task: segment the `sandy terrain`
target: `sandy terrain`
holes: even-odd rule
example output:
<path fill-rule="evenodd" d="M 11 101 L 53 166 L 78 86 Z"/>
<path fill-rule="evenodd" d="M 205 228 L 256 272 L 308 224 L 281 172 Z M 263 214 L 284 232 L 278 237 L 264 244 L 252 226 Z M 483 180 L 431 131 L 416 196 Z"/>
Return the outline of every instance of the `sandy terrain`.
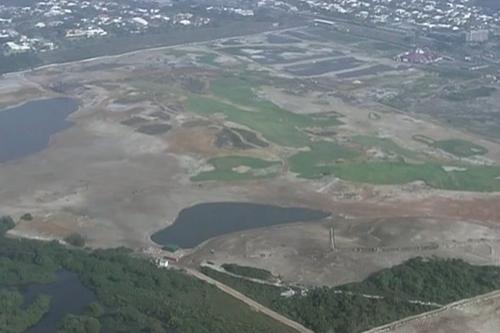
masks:
<path fill-rule="evenodd" d="M 485 264 L 500 265 L 500 260 L 497 254 L 500 250 L 500 229 L 495 225 L 482 225 L 461 221 L 415 218 L 392 218 L 344 220 L 335 218 L 330 221 L 316 223 L 310 222 L 269 228 L 264 232 L 256 230 L 223 236 L 206 243 L 190 256 L 184 258 L 183 262 L 189 265 L 199 265 L 204 259 L 217 263 L 238 263 L 268 269 L 288 282 L 319 286 L 326 285 L 333 286 L 360 280 L 381 269 L 399 264 L 412 257 L 421 256 L 459 257 L 476 264 Z M 333 252 L 330 246 L 329 229 L 334 226 L 336 248 Z"/>
<path fill-rule="evenodd" d="M 174 50 L 183 54 L 182 48 L 170 48 L 106 59 L 46 68 L 21 75 L 11 75 L 0 83 L 0 105 L 12 105 L 42 96 L 73 96 L 81 102 L 80 110 L 70 116 L 73 126 L 52 137 L 49 147 L 41 152 L 16 161 L 0 164 L 0 192 L 1 212 L 18 218 L 27 211 L 36 218 L 20 223 L 10 234 L 48 239 L 61 238 L 73 232 L 84 234 L 89 245 L 96 247 L 128 246 L 136 248 L 155 246 L 149 238 L 152 233 L 172 223 L 182 209 L 197 203 L 216 201 L 245 201 L 321 209 L 333 213 L 338 245 L 338 251 L 329 250 L 328 222 L 290 225 L 223 236 L 206 243 L 184 261 L 195 263 L 208 259 L 223 262 L 237 262 L 269 269 L 290 281 L 318 285 L 333 285 L 361 279 L 375 270 L 396 264 L 415 255 L 457 256 L 478 264 L 500 264 L 496 255 L 499 250 L 500 195 L 439 191 L 417 184 L 398 186 L 374 186 L 349 183 L 326 177 L 318 181 L 298 180 L 288 172 L 274 179 L 240 182 L 217 182 L 193 183 L 188 179 L 206 166 L 204 159 L 225 154 L 245 154 L 272 159 L 287 154 L 274 145 L 257 151 L 243 151 L 214 145 L 216 135 L 224 122 L 214 116 L 208 121 L 182 110 L 178 99 L 189 88 L 190 78 L 216 76 L 215 69 L 194 67 L 192 54 L 176 56 Z M 338 128 L 342 137 L 358 134 L 389 136 L 402 146 L 418 150 L 424 147 L 410 137 L 416 132 L 437 138 L 463 135 L 461 131 L 449 129 L 424 119 L 417 119 L 401 114 L 384 114 L 378 122 L 369 119 L 370 108 L 352 105 L 324 91 L 293 97 L 283 89 L 269 88 L 259 94 L 295 112 L 339 112 L 345 125 Z M 167 124 L 172 127 L 167 133 L 151 135 L 138 132 L 140 124 L 126 123 L 134 118 L 152 124 Z M 226 54 L 216 61 L 262 70 L 279 72 L 273 68 Z M 488 148 L 488 159 L 500 162 L 500 146 L 468 133 L 467 138 Z M 208 45 L 190 45 L 190 52 L 207 52 Z M 263 36 L 252 36 L 248 42 L 261 43 Z M 420 248 L 438 244 L 431 250 Z M 280 73 L 280 78 L 291 77 Z"/>

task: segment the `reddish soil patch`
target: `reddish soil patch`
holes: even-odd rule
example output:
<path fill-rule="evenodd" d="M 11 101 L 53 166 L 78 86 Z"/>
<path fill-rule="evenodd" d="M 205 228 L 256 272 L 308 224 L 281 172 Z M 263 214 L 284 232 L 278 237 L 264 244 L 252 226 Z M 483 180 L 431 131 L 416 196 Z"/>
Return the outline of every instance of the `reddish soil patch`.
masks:
<path fill-rule="evenodd" d="M 168 138 L 169 150 L 174 153 L 181 154 L 199 154 L 207 157 L 211 157 L 218 152 L 218 148 L 214 144 L 216 134 L 218 130 L 214 128 L 204 127 L 193 127 L 191 128 L 177 128 L 172 130 Z"/>

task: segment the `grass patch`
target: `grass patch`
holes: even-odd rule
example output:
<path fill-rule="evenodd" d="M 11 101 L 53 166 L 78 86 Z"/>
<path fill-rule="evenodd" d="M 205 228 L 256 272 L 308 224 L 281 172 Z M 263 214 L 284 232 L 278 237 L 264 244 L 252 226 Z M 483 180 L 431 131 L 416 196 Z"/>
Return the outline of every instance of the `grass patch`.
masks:
<path fill-rule="evenodd" d="M 192 181 L 207 181 L 211 180 L 222 181 L 231 181 L 257 179 L 274 177 L 278 174 L 280 163 L 279 161 L 268 161 L 252 157 L 236 156 L 228 156 L 211 159 L 207 162 L 214 167 L 214 170 L 203 172 L 191 178 Z"/>
<path fill-rule="evenodd" d="M 481 86 L 481 87 L 465 89 L 460 91 L 452 92 L 449 93 L 444 96 L 447 100 L 460 102 L 461 101 L 465 101 L 478 98 L 491 96 L 497 89 L 494 87 Z"/>
<path fill-rule="evenodd" d="M 500 167 L 486 166 L 476 166 L 468 167 L 466 171 L 453 171 L 447 172 L 439 165 L 432 164 L 428 163 L 424 164 L 411 164 L 391 162 L 375 162 L 373 163 L 349 163 L 336 165 L 333 169 L 333 173 L 339 178 L 355 182 L 375 184 L 376 185 L 392 185 L 403 184 L 415 181 L 422 181 L 434 188 L 448 190 L 466 191 L 489 192 L 500 191 Z"/>
<path fill-rule="evenodd" d="M 222 265 L 222 268 L 228 272 L 238 275 L 246 277 L 258 279 L 263 280 L 270 280 L 274 277 L 271 272 L 267 270 L 248 266 L 243 266 L 236 264 L 227 264 L 227 263 Z"/>
<path fill-rule="evenodd" d="M 434 188 L 448 190 L 475 191 L 487 192 L 500 191 L 500 167 L 473 166 L 464 171 L 446 171 L 438 164 L 428 160 L 417 152 L 401 147 L 389 139 L 366 136 L 355 136 L 352 141 L 366 147 L 377 147 L 405 158 L 425 162 L 421 164 L 413 164 L 402 162 L 362 162 L 361 151 L 335 143 L 323 141 L 314 142 L 305 131 L 327 129 L 340 123 L 336 115 L 326 115 L 296 114 L 280 108 L 274 104 L 257 96 L 253 89 L 258 85 L 256 78 L 245 79 L 234 77 L 220 77 L 210 83 L 210 95 L 190 94 L 185 103 L 186 109 L 206 116 L 223 115 L 226 120 L 243 125 L 260 134 L 268 141 L 284 147 L 309 148 L 290 157 L 288 161 L 290 170 L 302 178 L 315 179 L 332 174 L 344 180 L 379 185 L 391 185 L 404 184 L 415 181 L 422 181 Z M 209 180 L 243 180 L 269 177 L 276 175 L 277 171 L 269 172 L 260 172 L 270 166 L 254 167 L 251 162 L 213 159 L 208 162 L 214 166 L 215 170 L 202 173 L 192 178 L 194 181 Z M 441 149 L 452 151 L 459 156 L 467 156 L 487 153 L 484 148 L 471 143 L 451 140 L 436 142 L 430 138 L 415 134 L 413 139 L 429 145 L 436 145 Z M 429 75 L 415 81 L 411 86 L 412 94 L 424 95 L 429 92 L 428 84 L 443 81 L 439 77 Z M 247 172 L 237 172 L 233 169 L 241 166 L 248 168 Z"/>
<path fill-rule="evenodd" d="M 483 155 L 489 152 L 485 147 L 483 147 L 466 140 L 458 139 L 450 139 L 448 140 L 443 140 L 437 141 L 432 145 L 435 147 L 454 155 L 458 157 L 468 157 L 478 155 Z"/>
<path fill-rule="evenodd" d="M 391 152 L 400 156 L 405 157 L 411 159 L 418 159 L 419 155 L 417 152 L 404 148 L 400 146 L 390 139 L 388 138 L 383 138 L 368 136 L 364 136 L 360 135 L 352 138 L 352 141 L 365 147 L 377 147 L 387 152 Z"/>
<path fill-rule="evenodd" d="M 358 156 L 359 152 L 349 148 L 330 142 L 316 142 L 309 145 L 310 150 L 296 154 L 289 158 L 290 171 L 297 173 L 302 178 L 314 179 L 329 175 L 333 172 L 337 164 L 342 162 L 347 159 L 352 159 Z"/>
<path fill-rule="evenodd" d="M 213 94 L 239 105 L 252 107 L 265 110 L 274 107 L 276 106 L 270 102 L 260 98 L 253 92 L 254 85 L 248 80 L 241 79 L 236 77 L 223 77 L 215 80 L 210 83 L 210 89 Z"/>
<path fill-rule="evenodd" d="M 196 61 L 202 64 L 214 66 L 218 66 L 219 64 L 214 60 L 217 58 L 217 54 L 211 53 L 206 53 L 198 56 L 197 55 Z"/>
<path fill-rule="evenodd" d="M 226 120 L 240 124 L 250 128 L 262 134 L 267 140 L 283 146 L 296 147 L 301 147 L 306 146 L 309 142 L 309 136 L 299 128 L 333 126 L 341 123 L 334 117 L 330 117 L 327 122 L 321 118 L 316 118 L 306 115 L 297 114 L 289 112 L 278 107 L 271 103 L 264 101 L 255 101 L 253 95 L 244 95 L 239 88 L 233 89 L 234 94 L 230 98 L 233 103 L 237 101 L 243 105 L 249 105 L 256 109 L 251 111 L 211 98 L 198 95 L 190 95 L 186 103 L 186 108 L 191 111 L 200 114 L 208 116 L 218 113 L 223 114 Z"/>
<path fill-rule="evenodd" d="M 429 137 L 422 135 L 415 135 L 411 137 L 414 140 L 425 144 L 431 147 L 435 148 L 440 149 L 446 152 L 454 155 L 458 157 L 468 157 L 478 155 L 484 155 L 489 152 L 486 148 L 469 141 L 461 139 L 455 139 L 439 140 L 437 141 Z"/>

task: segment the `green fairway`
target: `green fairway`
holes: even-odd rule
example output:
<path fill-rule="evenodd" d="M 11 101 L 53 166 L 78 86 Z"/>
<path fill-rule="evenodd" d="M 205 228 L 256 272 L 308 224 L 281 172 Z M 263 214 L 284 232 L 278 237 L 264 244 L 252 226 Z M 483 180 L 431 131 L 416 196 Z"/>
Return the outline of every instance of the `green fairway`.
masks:
<path fill-rule="evenodd" d="M 327 120 L 306 115 L 295 114 L 282 109 L 270 103 L 266 102 L 258 103 L 262 106 L 255 110 L 248 110 L 208 97 L 197 95 L 190 95 L 186 103 L 186 108 L 190 111 L 205 115 L 212 115 L 218 113 L 223 114 L 226 120 L 244 125 L 262 134 L 268 140 L 281 146 L 296 147 L 302 147 L 307 146 L 310 141 L 308 135 L 300 130 L 302 128 L 312 127 L 316 126 L 321 127 L 332 126 L 339 123 L 335 117 L 331 117 Z"/>
<path fill-rule="evenodd" d="M 318 142 L 310 144 L 310 150 L 296 154 L 289 158 L 290 171 L 297 173 L 299 177 L 312 179 L 319 178 L 332 173 L 337 163 L 341 163 L 344 159 L 351 159 L 357 157 L 360 153 L 352 149 L 329 142 Z"/>
<path fill-rule="evenodd" d="M 488 151 L 487 149 L 481 146 L 475 144 L 469 141 L 460 139 L 450 139 L 448 140 L 444 140 L 436 141 L 433 146 L 454 155 L 458 157 L 468 157 L 478 155 L 485 155 Z"/>
<path fill-rule="evenodd" d="M 272 103 L 259 97 L 253 92 L 254 85 L 249 80 L 245 80 L 235 77 L 222 77 L 215 80 L 210 83 L 210 89 L 213 94 L 217 96 L 242 106 L 258 108 L 259 109 L 264 110 L 277 107 Z"/>
<path fill-rule="evenodd" d="M 289 169 L 301 178 L 316 179 L 330 175 L 349 181 L 379 185 L 391 185 L 404 184 L 415 181 L 422 181 L 434 188 L 449 190 L 478 191 L 500 191 L 500 167 L 472 166 L 459 166 L 465 170 L 446 170 L 438 163 L 419 153 L 402 147 L 390 139 L 362 135 L 354 136 L 351 141 L 365 148 L 379 148 L 387 153 L 396 155 L 402 158 L 400 162 L 363 160 L 362 150 L 327 141 L 319 141 L 306 133 L 306 129 L 328 129 L 341 123 L 334 114 L 299 114 L 287 111 L 258 96 L 255 90 L 258 86 L 257 79 L 247 79 L 231 76 L 217 79 L 210 82 L 210 91 L 208 95 L 190 94 L 185 102 L 186 109 L 204 116 L 222 115 L 225 120 L 243 125 L 260 134 L 267 140 L 279 146 L 291 148 L 302 148 L 288 159 Z M 195 181 L 212 180 L 245 180 L 272 177 L 277 175 L 279 162 L 272 162 L 246 157 L 232 156 L 208 160 L 215 170 L 200 173 L 191 179 Z M 484 148 L 464 140 L 447 140 L 437 141 L 416 134 L 414 139 L 461 157 L 484 154 L 488 151 Z"/>
<path fill-rule="evenodd" d="M 236 156 L 228 156 L 211 159 L 207 162 L 214 167 L 214 170 L 203 172 L 191 178 L 194 181 L 207 181 L 211 180 L 220 181 L 229 181 L 246 180 L 266 178 L 272 177 L 277 175 L 280 169 L 281 162 L 277 161 L 268 161 L 252 157 Z"/>
<path fill-rule="evenodd" d="M 218 66 L 219 64 L 215 61 L 217 57 L 217 54 L 211 53 L 204 53 L 196 56 L 196 61 L 202 64 L 214 66 Z"/>
<path fill-rule="evenodd" d="M 440 165 L 428 164 L 413 164 L 386 162 L 377 162 L 373 163 L 349 163 L 336 165 L 333 169 L 334 174 L 339 178 L 355 182 L 383 185 L 392 185 L 403 184 L 415 181 L 423 181 L 430 186 L 438 189 L 468 191 L 489 192 L 500 191 L 500 167 L 476 166 L 469 167 L 464 171 L 445 171 Z"/>
<path fill-rule="evenodd" d="M 352 138 L 352 141 L 361 145 L 368 148 L 377 147 L 389 153 L 393 153 L 399 156 L 411 159 L 418 159 L 420 155 L 416 152 L 408 149 L 406 149 L 400 146 L 390 139 L 388 138 L 384 138 L 368 136 L 359 135 Z"/>

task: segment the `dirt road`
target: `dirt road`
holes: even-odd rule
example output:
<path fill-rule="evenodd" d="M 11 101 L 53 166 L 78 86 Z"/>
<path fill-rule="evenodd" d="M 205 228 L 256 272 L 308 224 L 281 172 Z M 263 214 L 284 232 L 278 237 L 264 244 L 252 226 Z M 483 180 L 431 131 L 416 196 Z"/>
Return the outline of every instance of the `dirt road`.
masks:
<path fill-rule="evenodd" d="M 451 331 L 446 329 L 446 327 L 440 327 L 440 321 L 436 320 L 436 327 L 433 327 L 431 321 L 442 317 L 448 312 L 474 306 L 500 298 L 500 290 L 499 290 L 467 299 L 462 300 L 449 304 L 438 309 L 402 319 L 364 332 L 365 333 L 386 333 L 409 332 L 431 332 L 438 331 L 437 327 L 446 330 L 440 332 Z M 467 326 L 463 326 L 460 332 L 471 332 Z M 468 314 L 470 316 L 477 316 L 477 313 L 473 312 Z M 454 333 L 459 331 L 453 330 Z M 431 330 L 427 330 L 430 326 Z"/>
<path fill-rule="evenodd" d="M 300 324 L 283 316 L 272 310 L 258 303 L 237 291 L 193 269 L 185 268 L 184 269 L 187 273 L 199 279 L 216 286 L 217 288 L 245 303 L 255 310 L 264 314 L 301 333 L 314 333 L 312 330 L 308 329 Z"/>

